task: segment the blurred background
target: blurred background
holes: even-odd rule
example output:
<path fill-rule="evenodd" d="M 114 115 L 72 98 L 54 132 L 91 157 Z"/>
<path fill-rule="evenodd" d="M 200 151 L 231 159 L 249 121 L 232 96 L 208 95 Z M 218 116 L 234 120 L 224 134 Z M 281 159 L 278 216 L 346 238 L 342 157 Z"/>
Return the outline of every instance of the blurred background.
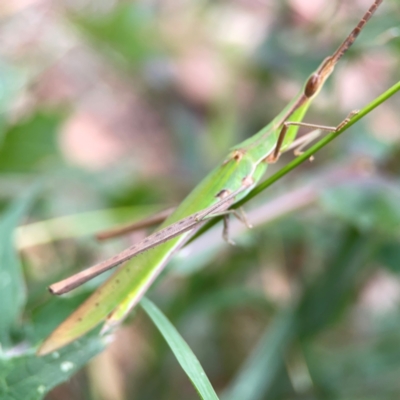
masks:
<path fill-rule="evenodd" d="M 35 185 L 40 188 L 28 217 L 17 231 L 16 242 L 22 258 L 27 295 L 16 338 L 25 338 L 33 347 L 96 288 L 102 277 L 63 299 L 50 298 L 45 286 L 119 251 L 146 233 L 140 232 L 100 245 L 92 236 L 98 231 L 178 204 L 205 175 L 224 158 L 230 148 L 265 126 L 295 96 L 310 73 L 338 46 L 371 4 L 371 0 L 342 1 L 320 0 L 152 1 L 78 0 L 53 2 L 49 0 L 2 0 L 0 10 L 0 211 Z M 252 231 L 234 225 L 235 248 L 220 240 L 220 228 L 205 235 L 177 256 L 149 295 L 175 325 L 199 359 L 215 389 L 227 399 L 391 399 L 400 396 L 400 206 L 400 135 L 399 96 L 393 97 L 304 164 L 245 206 L 255 227 Z M 116 333 L 112 344 L 69 380 L 49 393 L 45 399 L 194 399 L 199 398 L 162 337 L 143 312 L 139 311 Z M 335 126 L 352 110 L 362 108 L 398 80 L 400 64 L 400 4 L 389 0 L 379 9 L 312 105 L 305 121 Z M 290 152 L 268 170 L 269 175 L 294 158 Z M 252 384 L 251 376 L 265 375 L 262 385 Z"/>

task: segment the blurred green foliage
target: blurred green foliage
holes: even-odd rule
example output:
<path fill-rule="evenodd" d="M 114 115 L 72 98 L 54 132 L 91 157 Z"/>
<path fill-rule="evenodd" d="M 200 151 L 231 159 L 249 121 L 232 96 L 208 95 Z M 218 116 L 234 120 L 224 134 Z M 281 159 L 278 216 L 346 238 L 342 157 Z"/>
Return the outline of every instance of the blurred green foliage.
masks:
<path fill-rule="evenodd" d="M 51 298 L 45 286 L 127 246 L 130 238 L 99 245 L 90 235 L 100 227 L 106 228 L 131 216 L 138 219 L 145 213 L 179 202 L 214 165 L 222 160 L 229 147 L 257 131 L 279 112 L 318 63 L 336 47 L 364 11 L 354 5 L 330 3 L 312 17 L 290 2 L 164 2 L 141 1 L 123 2 L 73 2 L 46 14 L 40 5 L 4 16 L 0 33 L 8 33 L 0 53 L 1 110 L 0 159 L 0 342 L 0 399 L 40 399 L 52 388 L 67 380 L 106 346 L 96 332 L 56 354 L 40 359 L 33 354 L 40 341 L 98 286 L 103 277 L 62 299 Z M 303 208 L 278 214 L 279 218 L 256 223 L 257 228 L 238 237 L 236 248 L 208 241 L 205 250 L 192 243 L 191 253 L 184 249 L 148 294 L 184 338 L 199 361 L 219 397 L 225 399 L 398 399 L 400 300 L 399 174 L 400 170 L 399 99 L 397 95 L 318 154 L 315 161 L 301 167 L 245 207 L 256 209 L 286 194 L 296 206 L 296 189 L 311 184 L 316 194 Z M 124 329 L 118 331 L 110 348 L 75 377 L 48 394 L 46 399 L 194 399 L 199 397 L 162 337 L 142 311 L 138 311 Z M 399 78 L 398 3 L 388 1 L 365 29 L 311 109 L 306 121 L 334 125 L 353 108 L 361 108 Z M 270 168 L 271 173 L 293 158 L 290 153 Z M 23 220 L 14 244 L 12 233 Z M 39 181 L 41 189 L 30 189 Z M 26 17 L 32 24 L 21 24 Z"/>
<path fill-rule="evenodd" d="M 60 158 L 58 151 L 57 140 L 57 132 L 61 119 L 59 115 L 54 115 L 39 113 L 26 120 L 19 122 L 5 130 L 4 137 L 0 151 L 0 171 L 3 173 L 24 173 L 46 171 L 49 167 L 54 167 Z"/>

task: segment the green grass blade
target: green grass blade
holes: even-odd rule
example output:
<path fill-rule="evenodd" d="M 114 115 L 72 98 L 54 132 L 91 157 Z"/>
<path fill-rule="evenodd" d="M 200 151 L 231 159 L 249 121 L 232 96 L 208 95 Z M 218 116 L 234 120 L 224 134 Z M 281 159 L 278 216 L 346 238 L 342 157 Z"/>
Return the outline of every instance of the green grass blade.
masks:
<path fill-rule="evenodd" d="M 181 366 L 189 378 L 200 395 L 202 399 L 211 400 L 219 400 L 201 365 L 192 351 L 176 329 L 159 309 L 148 298 L 143 298 L 140 303 L 143 308 L 157 327 L 167 342 Z"/>

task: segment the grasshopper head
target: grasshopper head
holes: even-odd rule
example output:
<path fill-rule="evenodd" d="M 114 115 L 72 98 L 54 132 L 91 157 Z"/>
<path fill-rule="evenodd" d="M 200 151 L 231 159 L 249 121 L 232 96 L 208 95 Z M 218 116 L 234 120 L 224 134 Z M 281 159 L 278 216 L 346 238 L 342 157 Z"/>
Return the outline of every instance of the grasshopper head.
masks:
<path fill-rule="evenodd" d="M 336 63 L 333 57 L 327 57 L 322 63 L 318 69 L 310 76 L 305 85 L 304 89 L 304 93 L 307 98 L 311 99 L 317 95 L 327 79 L 333 71 Z"/>

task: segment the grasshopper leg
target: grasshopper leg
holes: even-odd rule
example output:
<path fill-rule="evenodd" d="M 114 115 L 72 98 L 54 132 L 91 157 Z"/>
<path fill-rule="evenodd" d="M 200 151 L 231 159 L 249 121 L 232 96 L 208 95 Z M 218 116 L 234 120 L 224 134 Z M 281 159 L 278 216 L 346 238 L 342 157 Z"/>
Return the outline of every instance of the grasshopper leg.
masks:
<path fill-rule="evenodd" d="M 229 236 L 230 216 L 229 214 L 225 214 L 223 217 L 223 231 L 222 236 L 224 240 L 225 241 L 229 244 L 235 246 L 236 244 Z"/>
<path fill-rule="evenodd" d="M 290 126 L 294 126 L 305 127 L 313 129 L 310 133 L 294 141 L 289 148 L 284 151 L 286 151 L 298 147 L 300 144 L 300 147 L 297 152 L 294 153 L 297 155 L 301 155 L 301 150 L 305 147 L 317 137 L 319 136 L 321 131 L 330 132 L 337 132 L 350 122 L 353 117 L 358 114 L 359 110 L 353 110 L 347 115 L 345 119 L 336 126 L 327 126 L 309 123 L 301 122 L 290 121 L 284 122 L 281 130 L 279 135 L 276 147 L 274 151 L 267 161 L 271 162 L 275 162 L 279 157 L 281 153 L 281 148 L 285 137 L 288 130 Z M 318 134 L 314 133 L 318 131 Z"/>
<path fill-rule="evenodd" d="M 222 236 L 225 241 L 231 245 L 235 245 L 235 243 L 229 236 L 230 219 L 230 215 L 234 215 L 239 221 L 246 225 L 247 228 L 253 228 L 247 217 L 242 207 L 238 209 L 226 210 L 221 212 L 215 213 L 207 217 L 212 218 L 222 216 L 223 218 L 223 231 Z"/>

